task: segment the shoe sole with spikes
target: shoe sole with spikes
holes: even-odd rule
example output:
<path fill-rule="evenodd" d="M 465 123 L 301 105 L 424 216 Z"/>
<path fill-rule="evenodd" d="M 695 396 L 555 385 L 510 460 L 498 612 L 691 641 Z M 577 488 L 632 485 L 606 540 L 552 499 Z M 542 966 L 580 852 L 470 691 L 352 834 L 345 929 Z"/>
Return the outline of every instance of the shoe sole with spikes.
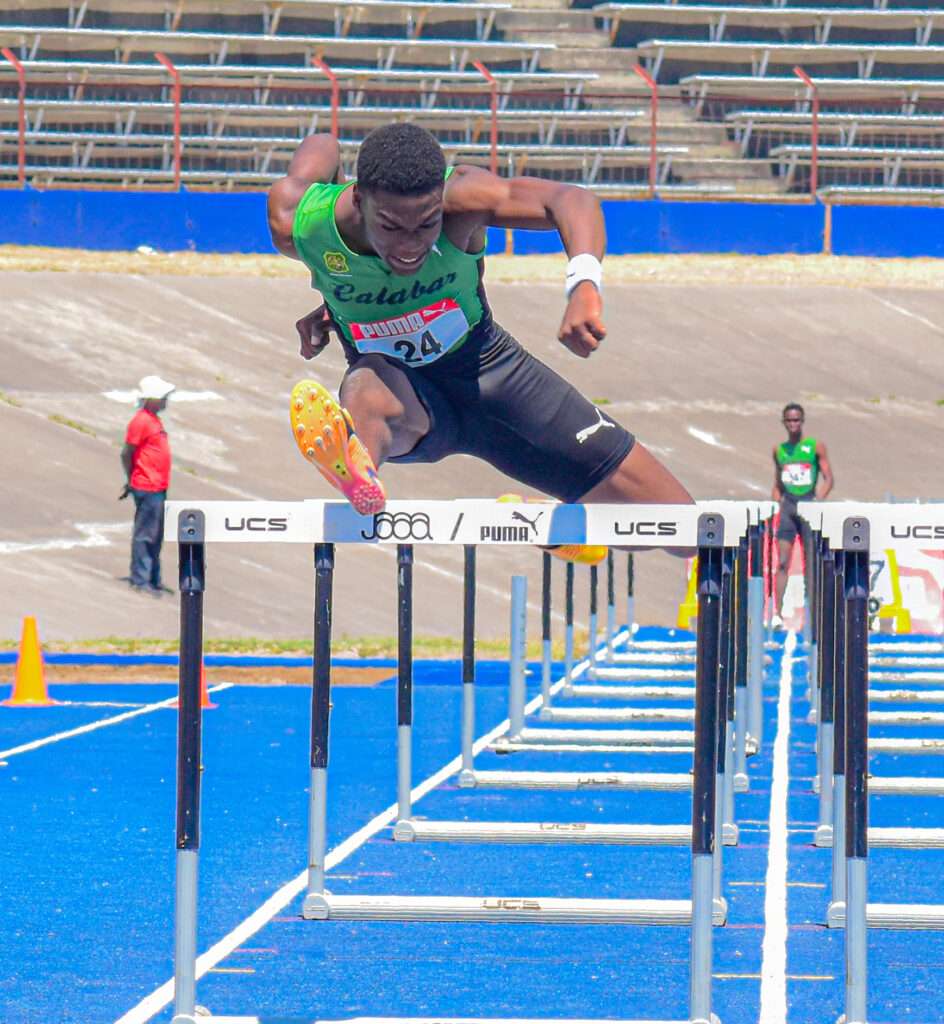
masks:
<path fill-rule="evenodd" d="M 343 494 L 359 514 L 368 515 L 384 511 L 386 494 L 370 455 L 356 434 L 351 417 L 321 384 L 312 380 L 303 380 L 293 388 L 290 401 L 290 416 L 293 435 L 302 455 L 315 466 L 328 482 Z"/>

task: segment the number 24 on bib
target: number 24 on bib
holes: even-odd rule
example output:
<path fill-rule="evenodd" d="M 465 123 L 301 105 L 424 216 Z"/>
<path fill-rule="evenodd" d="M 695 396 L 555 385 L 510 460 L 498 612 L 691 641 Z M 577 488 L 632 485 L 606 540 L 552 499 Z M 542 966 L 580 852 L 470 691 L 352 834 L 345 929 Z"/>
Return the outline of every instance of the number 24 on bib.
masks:
<path fill-rule="evenodd" d="M 453 299 L 444 299 L 432 305 L 382 320 L 365 323 L 350 323 L 352 338 L 358 351 L 362 353 L 381 353 L 409 365 L 427 365 L 435 361 L 464 339 L 470 328 L 465 313 Z"/>

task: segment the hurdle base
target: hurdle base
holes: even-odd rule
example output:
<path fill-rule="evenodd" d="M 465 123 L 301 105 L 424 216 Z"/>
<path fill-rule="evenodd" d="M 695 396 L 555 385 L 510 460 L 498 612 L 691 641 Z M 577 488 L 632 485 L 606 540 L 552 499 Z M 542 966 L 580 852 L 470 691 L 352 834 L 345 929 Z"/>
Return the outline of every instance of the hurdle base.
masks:
<path fill-rule="evenodd" d="M 806 719 L 807 723 L 812 724 L 816 724 L 819 719 L 818 710 L 813 706 L 808 713 Z"/>
<path fill-rule="evenodd" d="M 334 895 L 326 892 L 306 895 L 302 917 L 307 920 L 352 920 L 385 921 L 507 923 L 529 923 L 545 925 L 604 924 L 686 926 L 691 924 L 692 905 L 690 900 L 614 899 L 567 899 L 547 897 L 474 897 L 363 895 Z M 713 915 L 714 924 L 724 924 L 727 906 L 719 907 L 716 900 Z"/>
<path fill-rule="evenodd" d="M 739 829 L 737 824 L 729 822 L 722 823 L 722 845 L 727 846 L 737 846 L 739 842 Z"/>
<path fill-rule="evenodd" d="M 610 824 L 559 822 L 497 822 L 404 820 L 398 822 L 393 834 L 395 840 L 411 842 L 442 841 L 475 843 L 542 844 L 602 844 L 648 846 L 684 846 L 691 842 L 692 829 L 690 825 Z"/>
<path fill-rule="evenodd" d="M 524 727 L 518 735 L 507 734 L 488 745 L 490 750 L 499 753 L 508 748 L 518 749 L 523 744 L 539 749 L 548 745 L 586 746 L 591 747 L 596 745 L 635 747 L 664 747 L 669 748 L 694 745 L 694 732 L 689 730 L 608 730 Z"/>
<path fill-rule="evenodd" d="M 937 931 L 944 930 L 944 905 L 914 904 L 886 904 L 868 904 L 866 908 L 867 927 L 875 929 L 892 930 L 902 930 Z"/>
<path fill-rule="evenodd" d="M 309 1016 L 302 1018 L 279 1018 L 280 1024 L 721 1024 L 713 1013 L 710 1022 L 700 1018 L 694 1021 L 687 1018 L 683 1021 L 677 1020 L 578 1019 L 498 1018 L 469 1018 L 442 1016 L 416 1018 L 406 1017 L 389 1017 L 371 1016 L 328 1020 Z M 253 1016 L 210 1015 L 196 1018 L 186 1018 L 187 1023 L 195 1020 L 195 1024 L 265 1024 L 273 1018 Z"/>
<path fill-rule="evenodd" d="M 827 908 L 826 923 L 827 928 L 842 929 L 845 927 L 846 913 L 846 904 L 844 900 L 842 901 L 832 901 Z"/>
<path fill-rule="evenodd" d="M 457 783 L 460 788 L 475 788 L 476 784 L 476 775 L 474 769 L 461 769 L 457 776 Z"/>
<path fill-rule="evenodd" d="M 760 746 L 758 740 L 748 733 L 745 738 L 745 750 L 746 756 L 750 757 L 754 756 L 759 752 Z"/>
<path fill-rule="evenodd" d="M 749 777 L 746 773 L 740 772 L 734 773 L 733 782 L 733 788 L 735 793 L 744 793 L 749 791 Z"/>
<path fill-rule="evenodd" d="M 712 925 L 720 927 L 726 924 L 728 912 L 727 900 L 723 897 L 714 897 L 712 901 Z"/>
<path fill-rule="evenodd" d="M 691 792 L 692 776 L 687 773 L 570 772 L 558 771 L 486 771 L 472 772 L 470 785 L 479 788 L 548 790 L 564 790 L 568 791 L 591 790 L 654 791 L 667 792 Z"/>
<path fill-rule="evenodd" d="M 814 837 L 814 846 L 822 848 L 832 847 L 833 843 L 833 826 L 830 824 L 822 824 L 817 826 Z"/>

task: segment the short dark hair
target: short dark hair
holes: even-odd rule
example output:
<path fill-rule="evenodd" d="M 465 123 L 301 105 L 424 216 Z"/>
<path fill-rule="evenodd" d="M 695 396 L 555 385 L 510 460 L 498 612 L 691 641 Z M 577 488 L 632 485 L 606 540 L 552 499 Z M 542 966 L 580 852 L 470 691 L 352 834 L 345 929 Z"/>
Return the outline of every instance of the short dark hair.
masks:
<path fill-rule="evenodd" d="M 800 414 L 801 418 L 805 419 L 805 412 L 803 407 L 798 403 L 789 403 L 783 407 L 782 418 L 785 418 L 789 411 L 796 411 Z"/>
<path fill-rule="evenodd" d="M 446 167 L 445 158 L 438 142 L 432 134 L 418 125 L 408 122 L 399 122 L 380 127 L 370 132 L 361 143 L 357 157 L 356 174 L 359 189 L 370 191 L 385 191 L 393 194 L 415 196 L 430 192 L 443 185 Z"/>

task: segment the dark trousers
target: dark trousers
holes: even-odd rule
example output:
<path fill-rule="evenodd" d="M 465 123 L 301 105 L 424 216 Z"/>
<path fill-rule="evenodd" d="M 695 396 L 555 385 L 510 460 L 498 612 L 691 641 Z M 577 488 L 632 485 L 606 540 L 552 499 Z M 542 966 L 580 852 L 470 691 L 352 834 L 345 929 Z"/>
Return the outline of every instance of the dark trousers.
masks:
<path fill-rule="evenodd" d="M 152 492 L 130 489 L 135 502 L 135 514 L 131 550 L 130 578 L 133 585 L 159 587 L 161 583 L 160 554 L 162 543 L 164 524 L 165 491 Z"/>

